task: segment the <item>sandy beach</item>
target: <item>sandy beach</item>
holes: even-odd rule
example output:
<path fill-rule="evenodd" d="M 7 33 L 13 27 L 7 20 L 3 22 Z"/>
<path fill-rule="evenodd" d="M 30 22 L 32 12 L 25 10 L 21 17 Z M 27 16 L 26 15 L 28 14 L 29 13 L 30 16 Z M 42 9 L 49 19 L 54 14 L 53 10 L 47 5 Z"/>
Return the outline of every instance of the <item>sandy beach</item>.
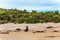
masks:
<path fill-rule="evenodd" d="M 7 23 L 9 24 L 4 24 L 0 25 L 0 31 L 3 30 L 15 30 L 17 28 L 22 28 L 23 30 L 19 32 L 9 32 L 9 34 L 0 34 L 0 40 L 60 40 L 60 27 L 60 23 L 54 24 L 56 23 L 52 23 L 44 24 L 46 23 L 40 24 L 19 24 Z M 40 33 L 33 33 L 33 29 L 35 31 L 45 31 L 47 29 L 45 28 L 49 26 L 53 26 L 55 28 L 47 30 L 44 34 L 44 32 L 42 33 L 38 32 Z M 22 31 L 26 29 L 25 27 L 28 26 L 29 27 L 29 31 L 27 32 Z M 59 32 L 54 32 L 51 30 L 58 30 Z"/>
<path fill-rule="evenodd" d="M 9 34 L 0 34 L 0 40 L 60 40 L 60 32 L 52 32 L 40 33 L 34 33 L 31 31 L 27 32 L 22 31 L 18 32 L 12 32 Z M 50 36 L 52 37 L 49 37 Z"/>

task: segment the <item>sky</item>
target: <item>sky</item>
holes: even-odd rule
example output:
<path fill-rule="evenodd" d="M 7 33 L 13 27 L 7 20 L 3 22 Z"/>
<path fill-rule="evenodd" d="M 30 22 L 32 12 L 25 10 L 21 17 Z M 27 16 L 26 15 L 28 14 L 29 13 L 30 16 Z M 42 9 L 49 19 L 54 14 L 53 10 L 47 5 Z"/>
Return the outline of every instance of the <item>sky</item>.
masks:
<path fill-rule="evenodd" d="M 0 0 L 0 8 L 12 9 L 16 8 L 22 10 L 24 10 L 25 9 L 30 11 L 31 10 L 44 11 L 53 11 L 57 10 L 60 11 L 60 0 Z"/>

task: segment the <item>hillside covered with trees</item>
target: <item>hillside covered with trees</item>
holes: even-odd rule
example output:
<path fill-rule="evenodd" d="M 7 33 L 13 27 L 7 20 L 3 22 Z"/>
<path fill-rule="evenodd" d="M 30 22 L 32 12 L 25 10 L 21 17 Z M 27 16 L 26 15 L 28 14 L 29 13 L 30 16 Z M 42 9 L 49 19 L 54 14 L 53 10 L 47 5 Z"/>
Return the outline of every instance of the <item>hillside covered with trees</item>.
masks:
<path fill-rule="evenodd" d="M 57 23 L 60 22 L 60 15 L 59 11 L 52 11 L 42 12 L 38 12 L 34 10 L 31 11 L 33 12 L 31 12 L 24 10 L 12 9 L 4 9 L 0 8 L 0 24 L 9 23 L 42 23 L 53 22 Z"/>

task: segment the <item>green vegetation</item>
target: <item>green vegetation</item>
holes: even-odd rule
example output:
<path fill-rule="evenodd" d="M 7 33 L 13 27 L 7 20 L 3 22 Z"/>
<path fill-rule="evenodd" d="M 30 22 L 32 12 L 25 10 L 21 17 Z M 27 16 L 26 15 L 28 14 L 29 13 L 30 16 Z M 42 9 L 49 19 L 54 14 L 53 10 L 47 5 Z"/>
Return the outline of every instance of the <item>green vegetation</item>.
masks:
<path fill-rule="evenodd" d="M 60 22 L 60 15 L 59 11 L 56 11 L 52 12 L 54 11 L 42 12 L 38 12 L 34 10 L 31 11 L 33 12 L 29 12 L 25 10 L 12 9 L 4 9 L 0 8 L 0 24 L 7 23 L 42 23 L 47 22 L 45 23 L 49 22 L 53 22 L 57 23 Z"/>

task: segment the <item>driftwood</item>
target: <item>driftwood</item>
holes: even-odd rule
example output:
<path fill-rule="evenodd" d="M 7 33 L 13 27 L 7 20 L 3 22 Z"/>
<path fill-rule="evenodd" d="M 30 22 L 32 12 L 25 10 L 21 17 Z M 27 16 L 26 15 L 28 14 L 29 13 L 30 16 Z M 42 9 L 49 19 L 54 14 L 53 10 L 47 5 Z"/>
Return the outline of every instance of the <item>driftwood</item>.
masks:
<path fill-rule="evenodd" d="M 18 28 L 13 32 L 17 32 L 22 31 L 20 30 L 22 29 Z"/>
<path fill-rule="evenodd" d="M 0 31 L 1 34 L 9 34 L 9 31 Z"/>
<path fill-rule="evenodd" d="M 45 33 L 45 31 L 34 31 L 36 32 L 32 32 L 35 33 Z"/>
<path fill-rule="evenodd" d="M 44 37 L 51 38 L 57 37 L 55 36 L 46 36 Z"/>
<path fill-rule="evenodd" d="M 55 30 L 52 32 L 60 32 L 56 30 Z"/>
<path fill-rule="evenodd" d="M 51 26 L 45 28 L 49 29 L 53 28 L 55 28 Z"/>

